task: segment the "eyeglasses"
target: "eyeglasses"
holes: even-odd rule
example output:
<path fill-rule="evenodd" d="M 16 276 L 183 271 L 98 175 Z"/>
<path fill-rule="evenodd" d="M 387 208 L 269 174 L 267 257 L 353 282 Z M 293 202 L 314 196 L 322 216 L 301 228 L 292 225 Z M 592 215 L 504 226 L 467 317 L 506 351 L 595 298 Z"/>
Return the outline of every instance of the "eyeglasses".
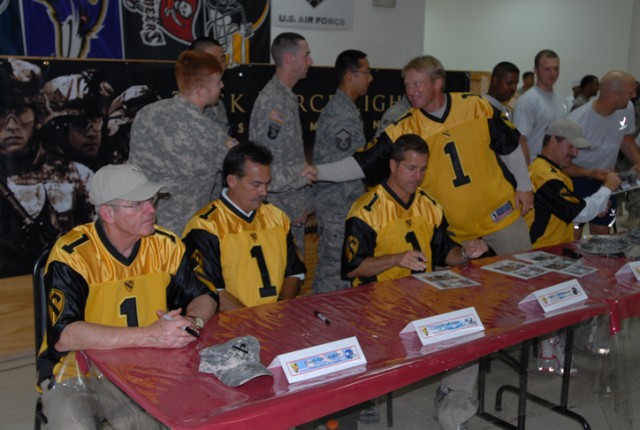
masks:
<path fill-rule="evenodd" d="M 369 75 L 371 75 L 371 69 L 368 69 L 364 70 L 356 70 L 350 71 L 355 74 L 357 73 L 361 73 Z"/>
<path fill-rule="evenodd" d="M 70 119 L 69 126 L 75 129 L 88 131 L 92 127 L 97 130 L 101 129 L 103 124 L 103 118 L 99 116 L 95 117 L 75 116 Z"/>
<path fill-rule="evenodd" d="M 0 110 L 0 128 L 5 128 L 11 118 L 20 126 L 24 128 L 25 127 L 33 123 L 35 119 L 35 113 L 31 108 L 21 107 L 20 108 L 6 109 Z"/>
<path fill-rule="evenodd" d="M 141 211 L 146 203 L 150 203 L 155 208 L 157 208 L 160 197 L 156 195 L 156 196 L 146 200 L 136 202 L 132 202 L 132 204 L 127 205 L 123 205 L 109 204 L 108 206 L 114 207 L 125 208 L 130 209 L 136 212 Z"/>

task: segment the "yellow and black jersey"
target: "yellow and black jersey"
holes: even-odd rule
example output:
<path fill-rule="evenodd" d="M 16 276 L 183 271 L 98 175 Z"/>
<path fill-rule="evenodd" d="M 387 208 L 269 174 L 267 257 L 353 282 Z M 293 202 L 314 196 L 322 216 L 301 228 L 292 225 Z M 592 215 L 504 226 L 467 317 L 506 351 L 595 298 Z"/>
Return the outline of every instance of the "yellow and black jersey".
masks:
<path fill-rule="evenodd" d="M 65 327 L 74 322 L 81 321 L 115 327 L 133 327 L 150 325 L 158 319 L 157 310 L 167 311 L 179 308 L 185 309 L 191 300 L 203 294 L 213 295 L 193 274 L 182 241 L 172 233 L 157 226 L 153 234 L 141 238 L 135 245 L 129 257 L 124 257 L 109 242 L 100 221 L 76 227 L 59 239 L 51 250 L 45 271 L 48 312 L 48 326 L 39 357 L 39 382 L 54 375 L 58 381 L 76 375 L 75 354 L 69 354 L 65 365 L 61 361 L 67 354 L 56 351 L 54 347 Z"/>
<path fill-rule="evenodd" d="M 248 217 L 233 206 L 225 197 L 221 197 L 203 208 L 193 216 L 187 225 L 183 237 L 190 257 L 197 267 L 198 276 L 212 289 L 223 289 L 232 295 L 246 306 L 254 306 L 277 301 L 285 277 L 306 273 L 306 269 L 297 251 L 290 229 L 290 220 L 283 211 L 268 203 L 263 204 Z"/>
<path fill-rule="evenodd" d="M 494 110 L 488 101 L 477 95 L 465 93 L 446 94 L 447 108 L 442 118 L 435 117 L 422 110 L 413 108 L 395 122 L 389 125 L 376 141 L 355 153 L 354 157 L 361 167 L 370 183 L 376 183 L 389 174 L 389 159 L 391 146 L 402 134 L 419 134 L 427 142 L 429 149 L 429 162 L 422 186 L 445 210 L 452 236 L 459 242 L 484 236 L 497 231 L 514 222 L 520 214 L 515 209 L 515 180 L 498 156 L 510 154 L 519 146 L 519 134 L 513 125 L 498 110 Z"/>
<path fill-rule="evenodd" d="M 534 192 L 534 208 L 526 214 L 525 219 L 529 227 L 531 240 L 533 248 L 540 248 L 567 242 L 573 241 L 574 226 L 573 221 L 586 205 L 585 201 L 573 192 L 573 183 L 570 177 L 566 175 L 558 165 L 540 154 L 529 166 L 529 170 Z"/>
<path fill-rule="evenodd" d="M 442 209 L 425 191 L 419 188 L 408 203 L 404 204 L 388 186 L 385 181 L 360 197 L 353 205 L 347 217 L 341 271 L 343 278 L 347 279 L 347 274 L 357 268 L 365 258 L 416 250 L 420 251 L 427 257 L 428 271 L 432 271 L 435 265 L 444 266 L 446 257 L 450 249 L 457 245 L 447 234 L 447 222 Z M 395 266 L 371 278 L 356 278 L 352 281 L 354 285 L 409 276 L 412 270 Z"/>

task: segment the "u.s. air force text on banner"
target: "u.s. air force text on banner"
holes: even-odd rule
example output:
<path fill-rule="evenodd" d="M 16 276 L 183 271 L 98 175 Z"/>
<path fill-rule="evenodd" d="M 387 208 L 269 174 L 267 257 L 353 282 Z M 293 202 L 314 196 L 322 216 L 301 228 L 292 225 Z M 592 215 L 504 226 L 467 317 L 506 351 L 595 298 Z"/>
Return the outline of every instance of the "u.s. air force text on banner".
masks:
<path fill-rule="evenodd" d="M 272 17 L 272 25 L 276 26 L 287 27 L 307 28 L 331 30 L 352 30 L 354 11 L 354 0 L 282 0 L 272 3 L 271 7 Z"/>

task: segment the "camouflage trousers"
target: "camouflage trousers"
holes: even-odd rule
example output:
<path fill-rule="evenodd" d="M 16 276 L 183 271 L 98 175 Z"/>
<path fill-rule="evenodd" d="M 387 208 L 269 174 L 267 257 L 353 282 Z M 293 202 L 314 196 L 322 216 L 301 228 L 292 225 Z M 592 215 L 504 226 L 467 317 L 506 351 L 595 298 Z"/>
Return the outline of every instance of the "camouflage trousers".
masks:
<path fill-rule="evenodd" d="M 312 288 L 313 294 L 316 294 L 345 289 L 350 287 L 350 282 L 342 280 L 340 274 L 341 268 L 342 246 L 344 238 L 345 220 L 348 210 L 340 207 L 324 205 L 316 209 L 316 217 L 318 225 L 319 240 L 317 249 L 318 257 Z"/>
<path fill-rule="evenodd" d="M 275 193 L 269 193 L 268 200 L 271 204 L 284 211 L 291 221 L 291 231 L 295 242 L 301 256 L 304 257 L 304 244 L 305 222 L 297 223 L 296 219 L 304 215 L 309 213 L 308 200 L 308 189 L 305 188 L 297 190 L 291 190 Z"/>

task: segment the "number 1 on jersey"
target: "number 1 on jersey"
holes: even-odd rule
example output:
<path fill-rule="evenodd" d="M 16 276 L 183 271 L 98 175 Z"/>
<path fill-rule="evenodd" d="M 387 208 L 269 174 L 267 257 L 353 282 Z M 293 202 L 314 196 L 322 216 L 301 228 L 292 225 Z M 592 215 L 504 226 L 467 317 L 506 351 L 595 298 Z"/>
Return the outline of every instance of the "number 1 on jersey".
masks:
<path fill-rule="evenodd" d="M 277 294 L 275 286 L 273 286 L 270 280 L 270 277 L 266 263 L 261 246 L 257 245 L 251 248 L 250 252 L 252 257 L 256 259 L 260 273 L 263 285 L 260 289 L 260 298 L 275 296 Z"/>
<path fill-rule="evenodd" d="M 414 232 L 410 231 L 406 233 L 405 237 L 405 241 L 412 246 L 413 250 L 417 251 L 422 252 L 422 251 L 416 236 Z M 417 271 L 412 270 L 411 273 L 419 273 L 421 272 Z"/>
<path fill-rule="evenodd" d="M 450 157 L 453 169 L 455 174 L 455 179 L 451 182 L 453 182 L 454 187 L 458 187 L 467 184 L 471 182 L 470 177 L 464 173 L 459 156 L 457 149 L 454 142 L 449 142 L 444 145 L 444 152 Z"/>
<path fill-rule="evenodd" d="M 138 327 L 139 324 L 137 314 L 137 305 L 135 297 L 128 297 L 121 302 L 120 307 L 120 314 L 126 317 L 128 327 Z"/>

